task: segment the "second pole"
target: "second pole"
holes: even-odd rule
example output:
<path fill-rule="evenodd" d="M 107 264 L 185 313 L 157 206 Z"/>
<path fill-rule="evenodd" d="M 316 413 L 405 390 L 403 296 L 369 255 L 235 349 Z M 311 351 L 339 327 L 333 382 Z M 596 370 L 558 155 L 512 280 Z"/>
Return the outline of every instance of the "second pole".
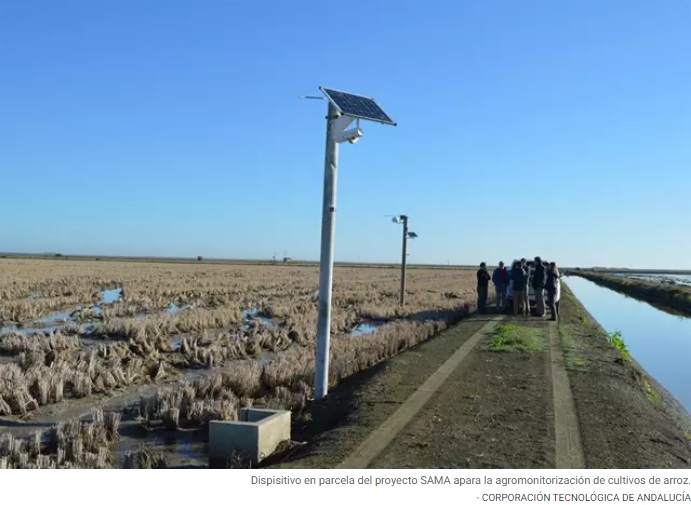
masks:
<path fill-rule="evenodd" d="M 405 215 L 400 216 L 403 223 L 402 253 L 401 272 L 400 304 L 403 307 L 405 303 L 406 279 L 407 246 L 408 232 L 408 217 Z"/>

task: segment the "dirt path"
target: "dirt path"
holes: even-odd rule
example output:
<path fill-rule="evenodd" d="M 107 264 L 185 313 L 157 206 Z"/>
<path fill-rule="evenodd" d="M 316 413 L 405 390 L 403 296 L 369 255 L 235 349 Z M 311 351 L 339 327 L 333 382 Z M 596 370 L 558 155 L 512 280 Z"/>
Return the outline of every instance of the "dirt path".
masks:
<path fill-rule="evenodd" d="M 397 410 L 359 446 L 338 468 L 361 469 L 367 468 L 372 461 L 386 448 L 438 390 L 448 378 L 462 363 L 469 353 L 487 333 L 491 331 L 503 317 L 498 316 L 483 326 L 478 332 L 473 335 L 409 397 L 407 401 Z"/>
<path fill-rule="evenodd" d="M 556 324 L 546 320 L 519 320 L 507 321 L 535 338 L 535 349 L 521 350 L 509 347 L 501 354 L 488 353 L 490 334 L 496 325 L 487 325 L 463 346 L 464 358 L 472 350 L 475 355 L 475 370 L 456 370 L 453 378 L 408 429 L 403 429 L 413 417 L 404 407 L 415 400 L 415 395 L 364 442 L 358 451 L 341 464 L 342 468 L 394 468 L 418 462 L 433 463 L 424 453 L 431 452 L 439 456 L 435 462 L 450 467 L 463 466 L 516 467 L 529 456 L 533 466 L 564 468 L 585 468 L 579 423 L 562 352 L 556 334 Z M 484 451 L 481 445 L 493 446 L 493 451 Z M 447 368 L 453 357 L 438 370 Z M 425 392 L 426 382 L 417 392 Z M 395 435 L 402 432 L 402 436 L 395 440 Z M 483 339 L 485 345 L 477 346 Z M 496 376 L 487 375 L 491 370 Z M 422 404 L 414 412 L 420 412 Z M 488 380 L 482 381 L 483 373 Z"/>
<path fill-rule="evenodd" d="M 369 468 L 553 468 L 555 464 L 554 413 L 551 382 L 546 373 L 549 367 L 546 325 L 543 321 L 525 320 L 521 318 L 508 318 L 499 328 L 514 328 L 528 335 L 533 348 L 529 350 L 522 350 L 510 344 L 500 349 L 492 350 L 493 335 L 486 332 L 473 348 L 463 366 L 457 369 L 424 408 L 381 454 L 371 462 Z"/>
<path fill-rule="evenodd" d="M 556 324 L 548 322 L 549 354 L 549 372 L 552 385 L 554 413 L 556 469 L 565 469 L 585 468 L 585 459 L 581 440 L 580 427 L 567 371 L 565 367 L 563 353 L 557 338 Z"/>

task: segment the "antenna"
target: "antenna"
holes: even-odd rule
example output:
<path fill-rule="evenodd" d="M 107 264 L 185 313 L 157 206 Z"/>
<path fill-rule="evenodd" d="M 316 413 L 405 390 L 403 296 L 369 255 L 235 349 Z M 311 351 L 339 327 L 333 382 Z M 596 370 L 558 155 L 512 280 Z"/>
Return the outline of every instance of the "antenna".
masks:
<path fill-rule="evenodd" d="M 359 126 L 358 119 L 396 126 L 396 124 L 372 98 L 327 88 L 320 86 L 320 90 L 328 102 L 326 132 L 326 144 L 324 166 L 324 185 L 322 207 L 322 218 L 318 312 L 314 387 L 316 401 L 322 400 L 327 395 L 329 383 L 329 373 L 331 322 L 335 231 L 336 191 L 336 180 L 338 165 L 339 144 L 347 141 L 354 145 L 363 134 L 359 128 L 345 130 L 353 120 Z"/>

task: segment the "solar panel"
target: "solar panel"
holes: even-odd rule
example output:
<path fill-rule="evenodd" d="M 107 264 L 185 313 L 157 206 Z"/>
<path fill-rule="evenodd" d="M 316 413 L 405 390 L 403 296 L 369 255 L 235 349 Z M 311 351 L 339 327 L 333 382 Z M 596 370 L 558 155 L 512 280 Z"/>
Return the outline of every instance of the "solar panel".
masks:
<path fill-rule="evenodd" d="M 331 103 L 344 115 L 356 118 L 368 120 L 396 126 L 396 124 L 381 108 L 373 99 L 368 97 L 320 87 L 320 89 Z"/>

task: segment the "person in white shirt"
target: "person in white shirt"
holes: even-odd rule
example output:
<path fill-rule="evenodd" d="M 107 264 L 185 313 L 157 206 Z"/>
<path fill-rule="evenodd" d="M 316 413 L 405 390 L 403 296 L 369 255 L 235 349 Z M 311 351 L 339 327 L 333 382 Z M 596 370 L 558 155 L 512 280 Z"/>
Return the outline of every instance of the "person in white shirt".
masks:
<path fill-rule="evenodd" d="M 556 314 L 558 318 L 559 316 L 559 304 L 561 288 L 561 283 L 560 279 L 561 275 L 557 269 L 556 283 L 555 304 Z M 556 270 L 556 266 L 555 264 L 555 268 Z"/>
<path fill-rule="evenodd" d="M 548 303 L 551 314 L 550 320 L 554 321 L 558 321 L 558 302 L 560 295 L 560 277 L 561 275 L 555 263 L 551 262 L 547 271 L 546 289 L 548 294 Z"/>

